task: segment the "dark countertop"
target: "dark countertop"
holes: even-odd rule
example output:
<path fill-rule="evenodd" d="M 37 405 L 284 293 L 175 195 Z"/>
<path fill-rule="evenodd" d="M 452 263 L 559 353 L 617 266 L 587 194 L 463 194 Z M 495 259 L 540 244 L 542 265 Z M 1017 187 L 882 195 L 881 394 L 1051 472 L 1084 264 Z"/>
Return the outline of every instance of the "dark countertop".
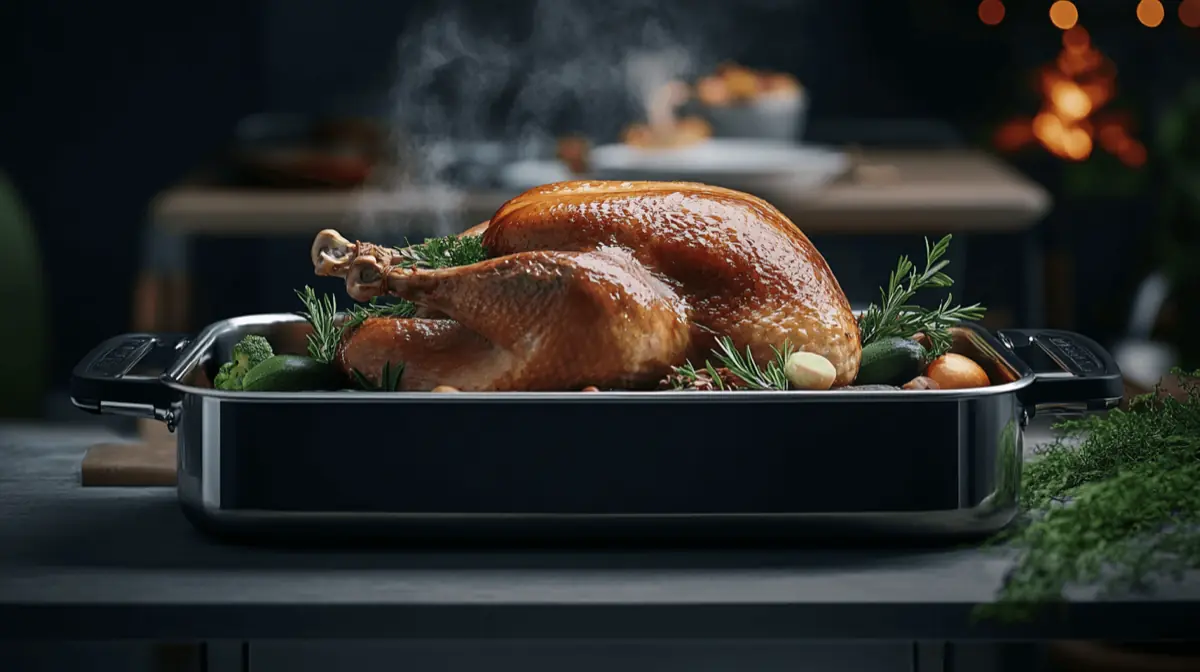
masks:
<path fill-rule="evenodd" d="M 998 552 L 973 549 L 903 550 L 484 551 L 320 550 L 238 547 L 213 543 L 193 530 L 180 513 L 172 489 L 80 488 L 79 462 L 87 445 L 114 436 L 99 428 L 58 426 L 0 426 L 0 604 L 1 638 L 418 638 L 553 638 L 762 639 L 1176 638 L 1189 635 L 1200 611 L 1200 580 L 1194 577 L 1155 596 L 1120 602 L 1096 602 L 1093 591 L 1081 590 L 1068 609 L 1017 629 L 971 622 L 971 606 L 992 599 L 1011 560 Z"/>

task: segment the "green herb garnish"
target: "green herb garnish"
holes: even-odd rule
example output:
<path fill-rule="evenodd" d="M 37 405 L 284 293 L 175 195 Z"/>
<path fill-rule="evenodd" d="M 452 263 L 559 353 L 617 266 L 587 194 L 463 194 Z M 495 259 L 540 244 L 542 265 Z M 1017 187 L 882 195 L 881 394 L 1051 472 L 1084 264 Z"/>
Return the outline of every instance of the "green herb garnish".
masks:
<path fill-rule="evenodd" d="M 337 349 L 345 334 L 372 317 L 412 317 L 416 311 L 416 305 L 403 299 L 384 304 L 374 297 L 367 305 L 353 305 L 339 323 L 336 300 L 329 294 L 318 298 L 314 290 L 307 286 L 296 294 L 306 307 L 302 314 L 312 327 L 312 332 L 307 338 L 309 355 L 318 362 L 329 363 L 335 358 Z M 418 245 L 410 245 L 400 250 L 400 267 L 431 269 L 467 265 L 488 259 L 481 236 L 449 236 L 440 238 L 431 238 Z M 394 373 L 397 382 L 400 374 L 399 370 Z M 390 372 L 385 372 L 384 380 L 388 380 Z"/>
<path fill-rule="evenodd" d="M 760 367 L 751 355 L 749 346 L 744 354 L 738 351 L 729 337 L 724 336 L 717 339 L 717 348 L 711 352 L 719 364 L 743 382 L 746 388 L 756 390 L 787 390 L 789 386 L 784 367 L 788 357 L 795 351 L 789 343 L 785 343 L 782 349 L 771 347 L 775 355 L 764 367 Z M 672 367 L 675 378 L 675 389 L 684 389 L 697 380 L 699 372 L 690 361 L 679 367 Z M 722 390 L 726 389 L 712 361 L 706 360 L 703 369 L 717 389 Z"/>
<path fill-rule="evenodd" d="M 738 352 L 730 338 L 723 337 L 717 340 L 718 348 L 712 352 L 722 365 L 743 381 L 750 389 L 765 390 L 787 390 L 789 385 L 784 366 L 788 358 L 794 350 L 789 343 L 785 343 L 782 350 L 771 346 L 775 356 L 761 369 L 754 360 L 748 346 L 744 354 Z M 706 361 L 706 368 L 712 370 L 712 365 Z"/>
<path fill-rule="evenodd" d="M 329 363 L 334 358 L 337 348 L 345 333 L 359 326 L 368 319 L 374 317 L 411 317 L 416 311 L 415 305 L 407 301 L 399 301 L 391 303 L 382 303 L 376 296 L 368 304 L 351 306 L 339 324 L 336 299 L 329 294 L 319 298 L 311 287 L 306 286 L 304 290 L 295 292 L 306 307 L 302 314 L 312 327 L 312 332 L 308 338 L 308 352 L 313 359 L 323 363 Z"/>
<path fill-rule="evenodd" d="M 341 327 L 343 334 L 359 326 L 369 318 L 382 317 L 412 317 L 416 311 L 416 305 L 406 300 L 400 300 L 390 303 L 381 303 L 378 297 L 373 297 L 366 305 L 354 305 L 347 311 L 346 318 Z"/>
<path fill-rule="evenodd" d="M 329 294 L 319 298 L 311 287 L 306 286 L 303 291 L 295 292 L 305 306 L 305 311 L 301 313 L 313 328 L 307 339 L 309 357 L 321 363 L 329 363 L 333 361 L 343 332 L 337 324 L 337 310 L 336 299 Z"/>
<path fill-rule="evenodd" d="M 667 377 L 667 381 L 670 387 L 677 390 L 694 389 L 714 389 L 723 391 L 727 389 L 724 381 L 717 370 L 711 363 L 706 361 L 705 366 L 698 370 L 690 361 L 679 367 L 672 367 L 673 374 Z"/>
<path fill-rule="evenodd" d="M 426 239 L 424 243 L 416 245 L 406 242 L 406 246 L 398 251 L 402 259 L 400 263 L 401 267 L 432 269 L 470 265 L 488 259 L 488 253 L 482 242 L 482 236 L 452 236 Z"/>
<path fill-rule="evenodd" d="M 1040 448 L 1035 459 L 1025 466 L 1021 491 L 1025 520 L 997 539 L 1020 552 L 1017 564 L 1006 580 L 996 603 L 980 606 L 977 614 L 1007 620 L 1026 619 L 1048 603 L 1061 602 L 1067 585 L 1097 584 L 1105 596 L 1146 588 L 1155 578 L 1176 577 L 1185 570 L 1200 568 L 1200 372 L 1177 372 L 1186 395 L 1183 400 L 1161 395 L 1160 390 L 1132 399 L 1130 409 L 1058 423 L 1059 437 L 1053 444 Z"/>
<path fill-rule="evenodd" d="M 405 366 L 402 362 L 393 367 L 389 361 L 384 363 L 381 373 L 380 384 L 376 385 L 370 382 L 361 372 L 356 369 L 352 369 L 351 373 L 356 382 L 362 389 L 372 391 L 397 391 Z"/>
<path fill-rule="evenodd" d="M 862 346 L 889 337 L 910 338 L 922 332 L 929 338 L 931 356 L 936 357 L 949 351 L 953 343 L 949 328 L 960 321 L 981 319 L 985 310 L 979 303 L 968 306 L 952 306 L 952 295 L 932 310 L 909 304 L 918 291 L 925 288 L 944 288 L 952 285 L 953 281 L 943 270 L 950 262 L 943 259 L 953 236 L 947 235 L 931 246 L 929 240 L 925 239 L 926 263 L 924 270 L 919 273 L 906 255 L 901 257 L 895 270 L 891 273 L 887 289 L 881 289 L 881 305 L 871 304 L 859 321 Z"/>

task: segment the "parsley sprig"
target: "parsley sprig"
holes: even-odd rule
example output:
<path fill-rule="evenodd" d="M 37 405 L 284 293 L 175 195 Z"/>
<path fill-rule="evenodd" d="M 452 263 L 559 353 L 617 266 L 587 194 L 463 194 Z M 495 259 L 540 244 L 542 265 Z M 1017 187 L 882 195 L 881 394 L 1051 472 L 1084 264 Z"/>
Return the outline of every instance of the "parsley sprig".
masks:
<path fill-rule="evenodd" d="M 1160 390 L 1132 399 L 1129 408 L 1058 423 L 1059 436 L 1055 442 L 1039 448 L 1033 460 L 1024 466 L 1021 485 L 1021 501 L 1025 519 L 997 539 L 1020 553 L 1017 563 L 1006 579 L 996 602 L 979 606 L 977 615 L 1015 622 L 1035 615 L 1049 603 L 1061 602 L 1067 586 L 1097 584 L 1105 596 L 1147 589 L 1156 580 L 1175 578 L 1185 571 L 1200 569 L 1200 372 L 1175 371 L 1184 392 L 1181 398 L 1164 395 Z"/>
<path fill-rule="evenodd" d="M 414 245 L 406 241 L 406 246 L 398 251 L 402 258 L 401 267 L 431 269 L 470 265 L 488 259 L 488 253 L 482 242 L 482 236 L 473 235 L 471 236 L 451 236 L 427 239 L 424 243 Z"/>

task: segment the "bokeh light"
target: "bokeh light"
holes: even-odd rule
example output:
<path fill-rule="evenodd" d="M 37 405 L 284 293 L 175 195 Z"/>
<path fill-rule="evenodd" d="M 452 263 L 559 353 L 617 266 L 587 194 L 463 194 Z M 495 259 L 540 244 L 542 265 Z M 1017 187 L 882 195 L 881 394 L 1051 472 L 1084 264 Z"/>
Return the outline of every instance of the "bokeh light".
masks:
<path fill-rule="evenodd" d="M 1156 27 L 1161 24 L 1165 16 L 1165 10 L 1160 0 L 1140 0 L 1136 10 L 1137 17 L 1142 24 L 1148 27 Z"/>
<path fill-rule="evenodd" d="M 1183 0 L 1178 9 L 1178 14 L 1180 22 L 1188 27 L 1195 28 L 1200 28 L 1200 0 Z"/>
<path fill-rule="evenodd" d="M 1074 3 L 1067 0 L 1058 0 L 1051 5 L 1049 12 L 1050 19 L 1055 26 L 1063 30 L 1067 30 L 1075 26 L 1078 20 L 1078 11 Z"/>
<path fill-rule="evenodd" d="M 1086 50 L 1090 44 L 1090 37 L 1086 30 L 1081 26 L 1076 25 L 1063 33 L 1063 46 L 1068 50 L 1074 52 L 1078 52 Z"/>
<path fill-rule="evenodd" d="M 1005 6 L 1001 0 L 982 0 L 979 5 L 978 10 L 978 15 L 981 21 L 985 24 L 994 26 L 1002 22 L 1005 15 Z"/>

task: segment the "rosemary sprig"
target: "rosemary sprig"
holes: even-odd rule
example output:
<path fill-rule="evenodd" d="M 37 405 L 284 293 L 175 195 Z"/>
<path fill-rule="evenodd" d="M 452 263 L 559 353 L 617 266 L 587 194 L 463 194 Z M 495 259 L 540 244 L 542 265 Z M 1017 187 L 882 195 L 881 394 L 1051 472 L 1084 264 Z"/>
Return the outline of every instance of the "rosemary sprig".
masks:
<path fill-rule="evenodd" d="M 307 339 L 309 356 L 320 362 L 327 363 L 333 360 L 337 348 L 345 334 L 372 317 L 411 317 L 415 312 L 415 305 L 407 301 L 401 301 L 393 303 L 380 303 L 378 298 L 372 298 L 368 304 L 351 306 L 339 324 L 336 300 L 332 295 L 325 295 L 318 298 L 312 287 L 306 286 L 303 291 L 295 292 L 306 308 L 300 313 L 311 324 L 312 332 Z"/>
<path fill-rule="evenodd" d="M 688 389 L 695 389 L 696 384 L 702 378 L 718 390 L 723 391 L 727 389 L 723 379 L 711 362 L 706 361 L 703 369 L 698 371 L 690 361 L 679 367 L 672 367 L 674 380 L 669 380 L 672 387 L 677 390 Z"/>
<path fill-rule="evenodd" d="M 452 236 L 426 239 L 424 243 L 414 245 L 406 240 L 406 247 L 399 249 L 402 258 L 400 267 L 431 269 L 469 265 L 488 259 L 488 253 L 482 242 L 482 236 Z"/>
<path fill-rule="evenodd" d="M 723 336 L 717 340 L 718 347 L 712 351 L 713 355 L 720 364 L 744 383 L 746 388 L 754 390 L 789 390 L 789 382 L 786 376 L 784 366 L 788 358 L 794 352 L 794 348 L 786 341 L 782 348 L 771 347 L 775 355 L 761 368 L 754 359 L 748 346 L 744 354 L 738 351 L 729 337 Z M 673 367 L 673 371 L 679 378 L 680 388 L 691 382 L 695 382 L 699 372 L 690 361 L 679 367 Z M 703 368 L 720 391 L 726 388 L 712 361 L 706 360 Z"/>
<path fill-rule="evenodd" d="M 794 350 L 789 343 L 785 343 L 782 350 L 771 346 L 775 356 L 761 369 L 752 356 L 748 345 L 744 354 L 738 352 L 729 337 L 722 337 L 717 340 L 718 348 L 712 352 L 719 362 L 747 384 L 748 388 L 760 390 L 787 390 L 789 385 L 784 368 L 785 363 Z M 706 362 L 706 366 L 712 366 Z"/>
<path fill-rule="evenodd" d="M 920 289 L 950 287 L 954 281 L 943 270 L 950 262 L 942 258 L 948 249 L 953 236 L 947 235 L 932 245 L 925 239 L 926 259 L 925 267 L 920 273 L 906 255 L 901 257 L 896 268 L 890 275 L 887 289 L 881 289 L 881 303 L 870 305 L 859 321 L 862 342 L 864 346 L 882 339 L 894 337 L 908 338 L 922 332 L 929 338 L 931 355 L 938 356 L 948 351 L 953 343 L 949 328 L 960 321 L 981 319 L 986 309 L 978 303 L 963 307 L 952 305 L 952 294 L 935 308 L 929 309 L 909 303 Z"/>
<path fill-rule="evenodd" d="M 313 328 L 307 339 L 307 347 L 311 358 L 324 364 L 332 362 L 341 339 L 342 329 L 336 324 L 337 314 L 336 300 L 331 294 L 318 298 L 311 287 L 305 286 L 303 291 L 296 290 L 297 295 L 305 306 L 306 310 L 301 313 Z"/>

